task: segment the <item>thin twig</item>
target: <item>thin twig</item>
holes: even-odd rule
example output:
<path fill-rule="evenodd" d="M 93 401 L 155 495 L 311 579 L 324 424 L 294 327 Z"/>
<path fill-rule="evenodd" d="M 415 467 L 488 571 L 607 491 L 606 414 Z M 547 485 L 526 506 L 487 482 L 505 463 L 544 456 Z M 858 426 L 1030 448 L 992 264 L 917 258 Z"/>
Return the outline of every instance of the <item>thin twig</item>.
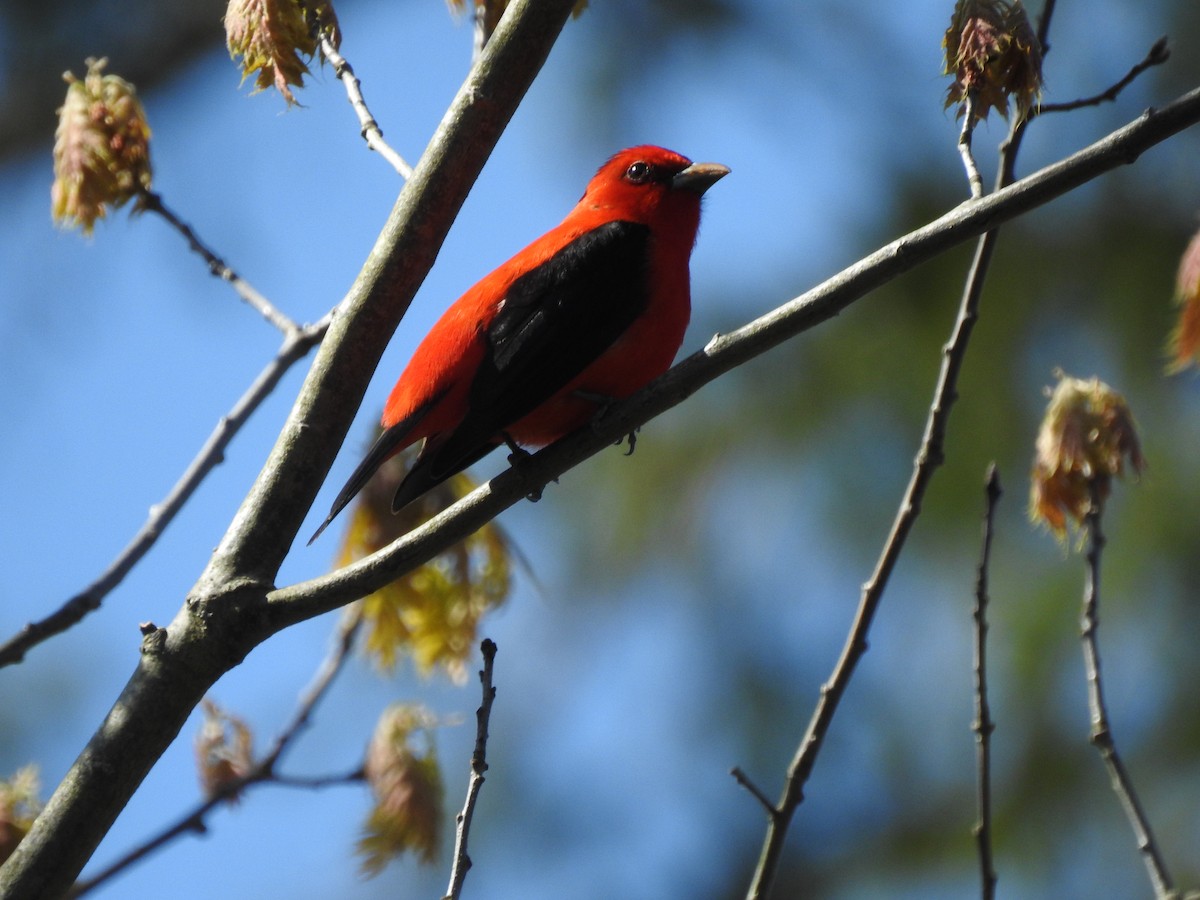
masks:
<path fill-rule="evenodd" d="M 311 789 L 357 782 L 363 779 L 362 766 L 346 774 L 305 777 L 277 775 L 274 770 L 281 756 L 309 721 L 315 708 L 323 698 L 348 657 L 361 622 L 361 616 L 355 610 L 343 618 L 339 624 L 334 645 L 318 669 L 311 684 L 302 695 L 292 720 L 277 736 L 270 752 L 259 760 L 246 774 L 223 783 L 208 797 L 165 829 L 136 847 L 92 877 L 77 881 L 67 896 L 71 898 L 81 897 L 123 871 L 179 837 L 188 833 L 203 834 L 207 831 L 206 818 L 213 809 L 243 794 L 250 786 L 266 783 Z"/>
<path fill-rule="evenodd" d="M 901 500 L 893 524 L 871 577 L 863 587 L 860 602 L 841 654 L 828 681 L 823 686 L 808 726 L 788 768 L 782 796 L 775 806 L 779 814 L 770 820 L 756 869 L 747 896 L 749 900 L 765 900 L 777 871 L 790 822 L 803 797 L 803 788 L 811 774 L 826 735 L 859 660 L 868 649 L 867 635 L 890 576 L 921 510 L 923 498 L 936 471 L 944 460 L 944 443 L 951 410 L 957 397 L 957 383 L 973 328 L 977 320 L 980 300 L 999 232 L 994 227 L 980 235 L 961 298 L 958 313 L 949 342 L 943 347 L 943 360 L 910 481 Z M 1007 138 L 1000 147 L 994 196 L 1014 180 L 1015 161 L 1028 118 L 1015 115 Z M 1046 0 L 1039 35 L 1044 49 L 1054 0 Z"/>
<path fill-rule="evenodd" d="M 970 336 L 978 317 L 978 305 L 994 249 L 997 232 L 993 229 L 979 239 L 950 339 L 943 349 L 942 365 L 910 481 L 900 502 L 894 522 L 871 577 L 863 587 L 859 606 L 840 656 L 828 681 L 824 684 L 807 729 L 788 768 L 782 797 L 775 805 L 779 815 L 771 819 L 756 870 L 747 897 L 756 900 L 767 897 L 779 863 L 790 820 L 803 799 L 803 787 L 810 776 L 825 737 L 859 660 L 867 649 L 867 635 L 888 582 L 912 528 L 920 514 L 923 499 L 934 474 L 944 459 L 944 443 L 951 409 L 957 397 L 957 384 Z M 998 178 L 1003 178 L 1010 168 L 1002 164 Z"/>
<path fill-rule="evenodd" d="M 192 250 L 204 259 L 211 274 L 229 283 L 243 300 L 254 309 L 269 323 L 287 337 L 301 329 L 298 325 L 239 275 L 220 257 L 202 242 L 192 228 L 165 205 L 160 195 L 148 189 L 141 189 L 138 199 L 139 209 L 157 213 L 183 236 Z"/>
<path fill-rule="evenodd" d="M 990 712 L 988 697 L 986 657 L 988 578 L 995 511 L 1002 492 L 997 470 L 994 463 L 989 466 L 986 482 L 986 509 L 983 522 L 982 543 L 977 575 L 973 614 L 974 626 L 974 662 L 975 715 L 972 725 L 976 747 L 978 819 L 973 831 L 978 850 L 982 883 L 981 896 L 984 900 L 994 899 L 997 879 L 993 861 L 991 833 L 991 762 L 990 739 L 995 727 Z"/>
<path fill-rule="evenodd" d="M 340 53 L 336 21 L 330 18 L 328 6 L 318 6 L 308 0 L 299 0 L 307 19 L 312 37 L 317 41 L 321 56 L 331 64 L 338 79 L 342 82 L 351 105 L 359 121 L 361 134 L 370 149 L 379 153 L 406 182 L 413 175 L 413 168 L 384 140 L 382 130 L 367 106 L 361 88 L 361 84 L 349 62 Z"/>
<path fill-rule="evenodd" d="M 302 789 L 317 790 L 329 787 L 356 784 L 365 780 L 364 766 L 360 765 L 354 769 L 345 773 L 319 776 L 303 776 L 274 774 L 265 784 L 270 784 L 282 787 L 290 787 Z"/>
<path fill-rule="evenodd" d="M 972 136 L 976 122 L 975 113 L 975 96 L 973 91 L 968 91 L 965 98 L 963 109 L 963 124 L 957 146 L 967 174 L 971 198 L 978 199 L 983 196 L 983 188 L 982 177 L 973 155 L 972 146 Z"/>
<path fill-rule="evenodd" d="M 68 600 L 58 609 L 43 619 L 29 623 L 0 646 L 0 668 L 21 662 L 31 648 L 68 629 L 99 608 L 104 598 L 113 591 L 155 544 L 166 528 L 195 492 L 208 474 L 223 461 L 226 448 L 251 416 L 274 389 L 288 370 L 320 342 L 329 326 L 332 316 L 328 314 L 319 321 L 288 333 L 279 351 L 228 413 L 221 418 L 201 449 L 180 478 L 161 502 L 151 507 L 148 518 L 130 542 L 98 579 Z"/>
<path fill-rule="evenodd" d="M 459 900 L 466 875 L 472 864 L 467 850 L 470 829 L 479 793 L 485 780 L 484 774 L 487 770 L 486 753 L 490 715 L 496 692 L 493 683 L 494 660 L 497 648 L 494 642 L 485 638 L 481 644 L 483 667 L 479 673 L 482 689 L 482 702 L 477 711 L 477 731 L 475 747 L 471 759 L 469 785 L 463 809 L 456 816 L 456 833 L 453 863 L 448 890 L 442 900 Z"/>
<path fill-rule="evenodd" d="M 336 76 L 344 85 L 350 103 L 359 121 L 361 134 L 370 149 L 379 153 L 395 170 L 403 179 L 408 180 L 413 175 L 413 167 L 385 141 L 380 127 L 367 106 L 361 88 L 361 83 L 348 61 L 342 56 L 325 31 L 320 31 L 320 44 L 322 53 L 332 66 Z"/>
<path fill-rule="evenodd" d="M 1165 63 L 1171 57 L 1167 37 L 1163 36 L 1151 47 L 1144 59 L 1132 67 L 1124 77 L 1104 91 L 1091 97 L 1079 99 L 1070 102 L 1054 104 L 1044 104 L 1029 111 L 1031 116 L 1052 113 L 1064 112 L 1111 102 L 1143 72 L 1151 67 Z"/>
<path fill-rule="evenodd" d="M 730 771 L 731 776 L 756 799 L 764 808 L 769 817 L 774 818 L 780 814 L 773 801 L 749 777 L 740 766 L 735 766 Z"/>
<path fill-rule="evenodd" d="M 1117 750 L 1108 715 L 1103 686 L 1098 644 L 1100 564 L 1105 538 L 1101 528 L 1102 500 L 1099 481 L 1095 479 L 1090 484 L 1091 495 L 1089 508 L 1084 523 L 1087 544 L 1085 584 L 1081 632 L 1091 725 L 1090 740 L 1097 749 L 1109 773 L 1112 786 L 1133 829 L 1138 849 L 1143 858 L 1156 898 L 1166 900 L 1175 896 L 1170 876 L 1146 814 L 1139 801 L 1130 777 Z"/>

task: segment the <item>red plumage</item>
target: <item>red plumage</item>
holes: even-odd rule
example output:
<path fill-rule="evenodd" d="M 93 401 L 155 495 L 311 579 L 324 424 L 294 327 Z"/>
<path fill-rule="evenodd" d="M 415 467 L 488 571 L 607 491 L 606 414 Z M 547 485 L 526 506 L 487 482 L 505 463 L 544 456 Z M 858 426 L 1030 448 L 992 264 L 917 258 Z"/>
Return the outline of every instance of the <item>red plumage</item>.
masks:
<path fill-rule="evenodd" d="M 396 511 L 448 477 L 469 466 L 507 438 L 526 446 L 543 446 L 587 423 L 598 411 L 598 400 L 628 397 L 669 368 L 681 344 L 690 315 L 689 259 L 699 226 L 701 194 L 730 170 L 717 164 L 694 164 L 683 156 L 658 147 L 642 146 L 621 151 L 599 168 L 578 204 L 559 224 L 475 284 L 447 310 L 421 342 L 387 400 L 382 421 L 385 430 L 340 493 L 313 541 L 389 457 L 423 439 L 424 445 L 412 470 L 398 489 L 392 508 Z"/>

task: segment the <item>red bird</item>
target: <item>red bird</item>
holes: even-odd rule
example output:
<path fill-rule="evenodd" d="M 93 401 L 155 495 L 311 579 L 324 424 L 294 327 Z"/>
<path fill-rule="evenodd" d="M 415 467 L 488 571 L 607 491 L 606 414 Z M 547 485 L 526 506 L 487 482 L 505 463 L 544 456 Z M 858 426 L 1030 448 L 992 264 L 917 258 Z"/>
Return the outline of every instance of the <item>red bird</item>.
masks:
<path fill-rule="evenodd" d="M 544 446 L 584 425 L 610 400 L 630 396 L 669 368 L 682 342 L 690 314 L 689 258 L 697 236 L 702 194 L 730 170 L 720 164 L 698 163 L 660 147 L 640 146 L 621 151 L 605 163 L 589 183 L 581 200 L 562 222 L 474 285 L 445 312 L 421 343 L 390 394 L 382 418 L 383 432 L 335 499 L 328 517 L 309 541 L 310 545 L 389 457 L 423 439 L 416 463 L 398 488 L 392 506 L 394 513 L 502 444 Z"/>

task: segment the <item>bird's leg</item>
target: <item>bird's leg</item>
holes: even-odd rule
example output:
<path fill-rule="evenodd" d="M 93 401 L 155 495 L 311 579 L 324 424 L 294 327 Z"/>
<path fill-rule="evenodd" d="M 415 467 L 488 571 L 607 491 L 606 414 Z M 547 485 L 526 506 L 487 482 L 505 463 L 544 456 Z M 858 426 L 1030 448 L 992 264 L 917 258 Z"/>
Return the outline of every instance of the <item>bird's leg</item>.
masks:
<path fill-rule="evenodd" d="M 501 436 L 509 449 L 510 453 L 507 459 L 511 466 L 515 466 L 532 455 L 531 453 L 523 448 L 506 432 L 501 432 Z"/>
<path fill-rule="evenodd" d="M 603 418 L 617 398 L 583 390 L 576 390 L 572 394 L 578 398 L 596 404 L 597 411 L 591 422 L 596 423 Z M 639 429 L 635 429 L 627 435 L 621 437 L 613 444 L 620 447 L 627 439 L 629 447 L 624 455 L 629 456 L 633 454 L 636 443 L 636 434 Z"/>
<path fill-rule="evenodd" d="M 501 432 L 502 437 L 510 452 L 507 460 L 512 468 L 518 468 L 524 460 L 529 458 L 533 455 L 521 446 L 506 432 Z M 538 487 L 527 494 L 527 499 L 531 502 L 536 502 L 542 498 L 542 488 Z"/>

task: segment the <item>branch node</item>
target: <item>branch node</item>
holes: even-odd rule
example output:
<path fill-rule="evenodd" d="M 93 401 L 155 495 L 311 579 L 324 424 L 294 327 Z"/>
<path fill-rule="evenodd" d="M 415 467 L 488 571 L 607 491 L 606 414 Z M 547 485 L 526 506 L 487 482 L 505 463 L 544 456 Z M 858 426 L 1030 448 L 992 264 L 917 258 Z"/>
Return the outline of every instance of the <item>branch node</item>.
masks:
<path fill-rule="evenodd" d="M 734 766 L 730 771 L 731 776 L 760 803 L 773 821 L 780 816 L 780 811 L 766 795 L 749 777 L 740 766 Z"/>

